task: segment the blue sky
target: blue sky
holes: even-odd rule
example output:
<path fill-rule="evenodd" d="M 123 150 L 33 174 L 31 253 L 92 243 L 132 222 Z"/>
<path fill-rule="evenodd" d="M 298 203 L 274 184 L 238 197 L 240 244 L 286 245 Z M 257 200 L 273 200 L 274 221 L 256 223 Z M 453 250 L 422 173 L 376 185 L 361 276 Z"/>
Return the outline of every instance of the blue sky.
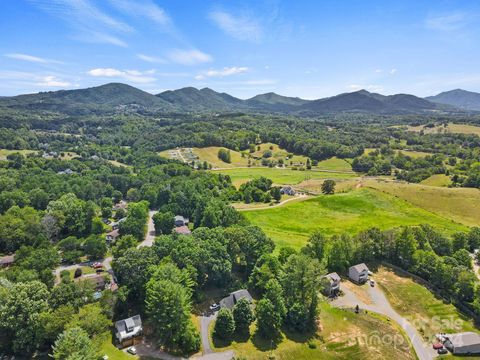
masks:
<path fill-rule="evenodd" d="M 284 95 L 313 99 L 361 89 L 389 94 L 408 93 L 425 96 L 456 88 L 480 91 L 480 1 L 414 1 L 322 0 L 299 1 L 114 0 L 1 0 L 0 8 L 0 95 L 89 87 L 109 82 L 124 82 L 153 93 L 186 86 L 207 87 L 243 98 L 271 91 Z"/>

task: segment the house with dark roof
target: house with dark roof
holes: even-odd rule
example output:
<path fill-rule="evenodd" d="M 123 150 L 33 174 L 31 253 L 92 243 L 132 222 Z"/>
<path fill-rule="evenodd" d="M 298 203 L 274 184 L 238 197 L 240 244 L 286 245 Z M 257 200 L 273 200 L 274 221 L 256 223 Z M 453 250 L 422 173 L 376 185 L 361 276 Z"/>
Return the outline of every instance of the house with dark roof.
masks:
<path fill-rule="evenodd" d="M 365 283 L 368 279 L 368 276 L 369 270 L 365 263 L 361 263 L 350 267 L 348 271 L 348 275 L 351 280 L 356 283 L 361 284 Z"/>
<path fill-rule="evenodd" d="M 280 193 L 283 195 L 295 196 L 296 192 L 291 186 L 284 186 L 280 189 Z"/>
<path fill-rule="evenodd" d="M 248 302 L 251 303 L 253 302 L 253 299 L 249 292 L 245 289 L 241 289 L 234 292 L 230 293 L 230 295 L 224 298 L 220 301 L 220 305 L 222 308 L 226 308 L 230 310 L 231 310 L 240 299 L 247 299 Z"/>
<path fill-rule="evenodd" d="M 476 355 L 480 354 L 480 334 L 473 332 L 462 332 L 464 333 L 448 334 L 444 334 L 440 337 L 444 340 L 443 343 L 446 348 L 455 355 Z"/>
<path fill-rule="evenodd" d="M 333 272 L 324 276 L 324 285 L 325 283 L 324 294 L 327 296 L 333 296 L 337 294 L 339 292 L 341 279 L 339 275 L 335 272 Z"/>
<path fill-rule="evenodd" d="M 140 315 L 136 315 L 129 318 L 120 320 L 115 323 L 115 335 L 118 342 L 123 345 L 127 341 L 136 337 L 142 335 L 143 330 L 142 325 L 142 321 Z"/>
<path fill-rule="evenodd" d="M 187 226 L 189 222 L 190 221 L 182 216 L 178 215 L 174 217 L 174 221 L 175 227 Z"/>

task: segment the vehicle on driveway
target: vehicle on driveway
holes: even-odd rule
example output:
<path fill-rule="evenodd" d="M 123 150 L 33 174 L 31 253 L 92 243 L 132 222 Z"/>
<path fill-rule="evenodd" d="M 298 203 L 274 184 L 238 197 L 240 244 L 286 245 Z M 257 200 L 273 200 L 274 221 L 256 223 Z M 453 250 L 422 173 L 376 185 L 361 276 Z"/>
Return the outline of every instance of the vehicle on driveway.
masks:
<path fill-rule="evenodd" d="M 92 268 L 97 269 L 102 268 L 103 266 L 103 264 L 99 262 L 94 262 L 91 266 Z"/>
<path fill-rule="evenodd" d="M 218 311 L 220 309 L 220 305 L 216 303 L 215 303 L 211 305 L 210 306 L 210 310 L 213 311 Z"/>
<path fill-rule="evenodd" d="M 132 346 L 128 348 L 127 351 L 129 354 L 136 355 L 137 353 L 137 351 L 135 347 L 133 346 Z"/>
<path fill-rule="evenodd" d="M 442 349 L 438 349 L 437 352 L 437 353 L 441 355 L 449 353 L 447 352 L 449 351 L 445 348 L 440 348 Z"/>
<path fill-rule="evenodd" d="M 439 342 L 438 343 L 434 343 L 433 345 L 433 349 L 437 350 L 442 349 L 444 348 L 443 344 Z"/>
<path fill-rule="evenodd" d="M 370 286 L 373 287 L 375 286 L 375 281 L 373 280 L 369 280 Z"/>

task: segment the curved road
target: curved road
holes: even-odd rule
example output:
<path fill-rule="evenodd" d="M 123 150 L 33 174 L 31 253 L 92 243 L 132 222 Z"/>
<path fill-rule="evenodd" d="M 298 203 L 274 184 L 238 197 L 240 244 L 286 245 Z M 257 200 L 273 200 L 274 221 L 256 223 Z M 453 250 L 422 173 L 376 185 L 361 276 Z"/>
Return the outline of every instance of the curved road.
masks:
<path fill-rule="evenodd" d="M 381 289 L 376 285 L 374 288 L 367 285 L 362 285 L 366 287 L 368 294 L 372 301 L 372 304 L 367 305 L 354 293 L 345 286 L 341 287 L 342 291 L 344 292 L 344 296 L 338 298 L 333 301 L 332 306 L 352 308 L 357 305 L 362 309 L 381 314 L 388 317 L 394 321 L 404 330 L 410 341 L 417 355 L 420 360 L 431 360 L 437 357 L 438 355 L 433 349 L 431 344 L 425 343 L 422 337 L 413 326 L 409 323 L 407 319 L 398 314 L 391 306 Z"/>

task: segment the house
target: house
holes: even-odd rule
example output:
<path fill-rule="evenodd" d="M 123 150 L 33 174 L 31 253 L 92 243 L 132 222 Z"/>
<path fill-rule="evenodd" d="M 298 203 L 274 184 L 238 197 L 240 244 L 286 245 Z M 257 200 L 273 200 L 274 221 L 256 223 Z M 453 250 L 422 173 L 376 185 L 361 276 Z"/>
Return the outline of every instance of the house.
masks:
<path fill-rule="evenodd" d="M 141 335 L 143 331 L 142 325 L 142 321 L 140 315 L 136 315 L 129 318 L 120 320 L 115 323 L 115 335 L 119 343 L 123 345 L 126 341 L 134 338 Z"/>
<path fill-rule="evenodd" d="M 172 230 L 175 232 L 179 234 L 186 235 L 190 235 L 191 233 L 190 229 L 186 226 L 185 225 L 183 226 L 176 227 Z"/>
<path fill-rule="evenodd" d="M 118 221 L 114 222 L 111 223 L 111 226 L 112 230 L 116 230 L 119 229 L 120 224 L 126 220 L 126 216 L 125 218 L 119 219 Z"/>
<path fill-rule="evenodd" d="M 106 234 L 106 239 L 107 243 L 112 243 L 116 241 L 120 235 L 118 228 Z"/>
<path fill-rule="evenodd" d="M 290 186 L 285 186 L 281 188 L 280 191 L 281 194 L 284 195 L 294 196 L 296 193 L 296 191 Z"/>
<path fill-rule="evenodd" d="M 365 283 L 368 279 L 368 275 L 369 271 L 368 267 L 363 263 L 362 263 L 350 267 L 348 273 L 349 278 L 354 282 L 357 283 L 361 284 Z"/>
<path fill-rule="evenodd" d="M 444 340 L 443 343 L 446 348 L 455 355 L 467 355 L 480 354 L 480 334 L 473 332 L 462 332 L 464 333 L 450 334 L 444 334 L 440 337 Z"/>
<path fill-rule="evenodd" d="M 178 215 L 174 217 L 174 222 L 176 227 L 179 227 L 188 225 L 189 220 L 183 217 L 183 216 Z"/>
<path fill-rule="evenodd" d="M 233 309 L 234 305 L 241 299 L 245 298 L 246 299 L 251 303 L 253 302 L 253 299 L 249 292 L 245 289 L 241 289 L 231 293 L 230 294 L 229 296 L 224 298 L 220 301 L 220 305 L 222 308 Z"/>
<path fill-rule="evenodd" d="M 120 200 L 120 202 L 114 205 L 112 209 L 113 210 L 115 211 L 121 209 L 126 210 L 128 206 L 127 202 L 123 200 Z"/>
<path fill-rule="evenodd" d="M 74 171 L 69 168 L 65 169 L 67 170 L 60 171 L 56 174 L 61 174 L 70 175 L 74 173 Z"/>
<path fill-rule="evenodd" d="M 333 296 L 337 294 L 340 289 L 340 283 L 341 279 L 339 275 L 335 272 L 327 274 L 324 278 L 325 280 L 325 287 L 324 292 L 326 296 Z"/>
<path fill-rule="evenodd" d="M 0 258 L 0 268 L 5 268 L 10 266 L 14 263 L 14 259 L 15 255 L 9 255 Z"/>

